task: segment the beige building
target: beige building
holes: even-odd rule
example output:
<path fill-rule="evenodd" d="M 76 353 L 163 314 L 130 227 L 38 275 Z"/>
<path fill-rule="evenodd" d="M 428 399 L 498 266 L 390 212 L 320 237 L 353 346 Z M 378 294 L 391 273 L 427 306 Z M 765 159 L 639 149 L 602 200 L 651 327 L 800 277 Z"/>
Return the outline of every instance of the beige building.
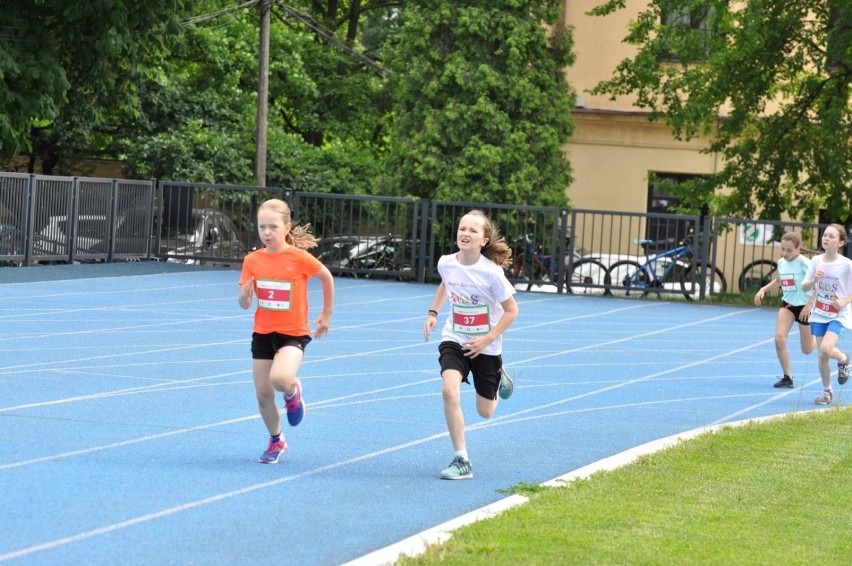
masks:
<path fill-rule="evenodd" d="M 652 195 L 648 180 L 649 172 L 680 177 L 713 173 L 718 165 L 716 156 L 700 152 L 706 144 L 695 140 L 687 142 L 675 140 L 668 126 L 649 122 L 646 114 L 633 105 L 631 98 L 621 98 L 614 101 L 605 96 L 595 96 L 587 93 L 601 81 L 609 78 L 619 62 L 635 53 L 635 48 L 623 42 L 630 21 L 637 17 L 644 2 L 628 2 L 628 7 L 605 17 L 587 16 L 587 12 L 600 4 L 600 0 L 564 0 L 564 23 L 574 28 L 576 63 L 566 71 L 568 80 L 578 93 L 573 117 L 576 127 L 568 146 L 569 157 L 573 166 L 575 181 L 567 192 L 574 208 L 635 212 L 666 212 L 667 199 Z"/>

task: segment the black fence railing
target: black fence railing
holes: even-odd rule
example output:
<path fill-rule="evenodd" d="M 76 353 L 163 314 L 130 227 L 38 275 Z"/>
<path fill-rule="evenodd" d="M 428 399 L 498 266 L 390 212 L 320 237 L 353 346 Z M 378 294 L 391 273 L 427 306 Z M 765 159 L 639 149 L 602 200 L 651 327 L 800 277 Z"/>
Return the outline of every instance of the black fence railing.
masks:
<path fill-rule="evenodd" d="M 455 250 L 455 233 L 460 217 L 476 207 L 487 213 L 513 250 L 513 262 L 506 270 L 508 277 L 522 289 L 630 297 L 663 294 L 699 299 L 722 293 L 753 293 L 775 275 L 781 234 L 792 230 L 801 233 L 805 248 L 817 250 L 824 225 L 775 221 L 557 208 L 502 204 L 429 201 L 402 198 L 295 192 L 290 189 L 174 182 L 62 177 L 0 173 L 0 264 L 25 266 L 55 263 L 149 260 L 233 266 L 259 244 L 255 223 L 258 206 L 269 197 L 288 201 L 296 223 L 309 224 L 320 242 L 314 252 L 337 276 L 380 277 L 422 282 L 438 280 L 437 259 Z"/>

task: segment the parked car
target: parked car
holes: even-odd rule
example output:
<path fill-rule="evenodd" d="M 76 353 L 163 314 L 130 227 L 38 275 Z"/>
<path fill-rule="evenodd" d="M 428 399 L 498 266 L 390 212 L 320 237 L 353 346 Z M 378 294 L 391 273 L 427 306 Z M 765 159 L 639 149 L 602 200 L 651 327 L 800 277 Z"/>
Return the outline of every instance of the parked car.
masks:
<path fill-rule="evenodd" d="M 214 265 L 231 265 L 229 261 L 216 261 L 217 259 L 232 260 L 240 260 L 246 255 L 247 249 L 241 240 L 239 231 L 230 217 L 220 211 L 207 208 L 193 208 L 186 228 L 174 228 L 167 225 L 162 226 L 160 249 L 160 254 L 166 257 L 167 261 L 193 264 Z"/>
<path fill-rule="evenodd" d="M 109 238 L 109 225 L 107 216 L 103 215 L 86 214 L 71 218 L 64 215 L 50 216 L 45 224 L 34 235 L 33 251 L 35 256 L 67 256 L 70 252 L 71 234 L 74 234 L 74 252 L 79 253 L 99 253 L 92 251 L 98 244 Z"/>
<path fill-rule="evenodd" d="M 320 239 L 317 247 L 312 250 L 315 256 L 319 259 L 336 275 L 349 275 L 355 277 L 379 277 L 385 271 L 412 273 L 411 264 L 413 257 L 413 242 L 409 239 L 401 238 L 390 234 L 385 236 L 370 236 L 352 235 L 334 236 Z M 395 275 L 405 279 L 405 275 Z"/>
<path fill-rule="evenodd" d="M 0 256 L 10 256 L 23 255 L 24 251 L 24 239 L 23 234 L 20 229 L 9 221 L 0 218 Z"/>

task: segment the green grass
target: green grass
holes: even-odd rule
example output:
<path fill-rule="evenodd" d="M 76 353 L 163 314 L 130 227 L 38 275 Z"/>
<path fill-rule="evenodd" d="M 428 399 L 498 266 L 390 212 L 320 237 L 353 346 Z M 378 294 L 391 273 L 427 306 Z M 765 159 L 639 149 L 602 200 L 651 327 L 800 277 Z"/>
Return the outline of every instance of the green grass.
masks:
<path fill-rule="evenodd" d="M 397 564 L 519 565 L 604 564 L 715 564 L 723 565 L 812 564 L 849 564 L 852 559 L 852 451 L 848 448 L 852 432 L 852 409 L 830 408 L 737 427 L 726 427 L 639 459 L 627 466 L 552 488 L 520 485 L 513 490 L 530 498 L 526 504 L 511 509 L 496 518 L 461 527 L 446 544 L 432 547 L 422 556 L 401 559 Z"/>

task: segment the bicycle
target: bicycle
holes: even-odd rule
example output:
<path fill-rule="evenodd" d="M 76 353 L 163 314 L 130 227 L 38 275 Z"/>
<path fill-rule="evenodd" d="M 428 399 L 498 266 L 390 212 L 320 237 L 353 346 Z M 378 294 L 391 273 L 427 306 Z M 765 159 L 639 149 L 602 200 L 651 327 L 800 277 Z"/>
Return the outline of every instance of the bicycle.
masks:
<path fill-rule="evenodd" d="M 777 273 L 778 266 L 777 262 L 767 259 L 759 259 L 747 264 L 741 273 L 738 280 L 739 288 L 742 293 L 753 295 L 763 287 L 777 277 Z"/>
<path fill-rule="evenodd" d="M 608 269 L 606 283 L 611 295 L 619 297 L 645 297 L 650 291 L 659 294 L 661 290 L 668 289 L 679 283 L 681 291 L 687 300 L 693 300 L 699 296 L 700 286 L 695 279 L 705 273 L 705 289 L 708 294 L 724 293 L 727 289 L 726 278 L 720 269 L 695 260 L 691 243 L 694 236 L 690 233 L 679 246 L 654 254 L 649 254 L 648 250 L 656 243 L 651 240 L 634 240 L 635 243 L 642 246 L 645 253 L 644 262 L 628 259 L 616 262 Z"/>
<path fill-rule="evenodd" d="M 515 279 L 527 280 L 527 291 L 530 291 L 534 283 L 539 282 L 564 284 L 567 293 L 581 295 L 604 295 L 607 291 L 605 283 L 607 269 L 605 265 L 596 259 L 583 257 L 582 251 L 574 250 L 574 260 L 572 265 L 570 258 L 566 257 L 562 266 L 561 281 L 559 275 L 556 256 L 552 255 L 543 255 L 538 251 L 539 247 L 534 245 L 529 235 L 519 238 L 525 242 L 522 250 L 515 253 L 512 274 Z"/>

